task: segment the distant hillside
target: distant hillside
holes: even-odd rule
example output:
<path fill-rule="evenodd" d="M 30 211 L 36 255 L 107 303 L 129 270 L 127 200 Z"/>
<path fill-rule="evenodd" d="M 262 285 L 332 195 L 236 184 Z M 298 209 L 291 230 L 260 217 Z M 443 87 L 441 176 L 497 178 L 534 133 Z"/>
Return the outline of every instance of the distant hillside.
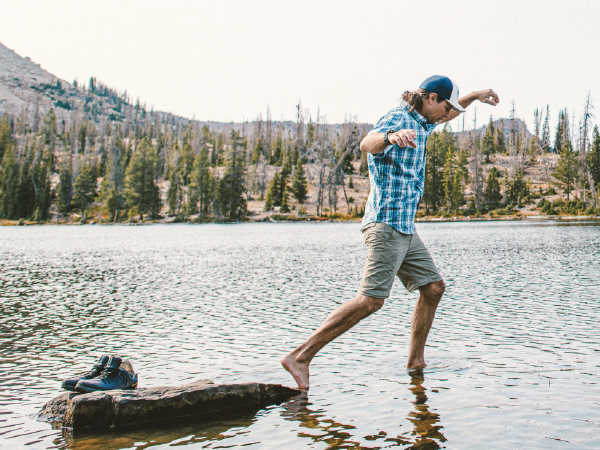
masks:
<path fill-rule="evenodd" d="M 166 112 L 148 110 L 144 105 L 134 104 L 133 100 L 129 98 L 126 91 L 119 91 L 109 87 L 94 79 L 89 80 L 86 84 L 75 85 L 48 72 L 26 57 L 22 57 L 0 43 L 0 114 L 7 112 L 12 116 L 27 115 L 27 121 L 37 127 L 50 108 L 54 108 L 58 123 L 68 127 L 74 122 L 80 122 L 82 118 L 77 119 L 77 114 L 98 124 L 104 121 L 128 122 L 135 121 L 136 114 L 144 116 L 149 113 L 152 118 L 157 115 L 161 120 L 168 118 L 170 122 L 184 126 L 190 122 L 201 126 L 206 125 L 212 130 L 222 133 L 232 129 L 245 134 L 253 134 L 260 125 L 256 120 L 240 123 L 228 123 L 213 121 L 198 121 Z M 294 132 L 297 123 L 291 121 L 272 121 L 286 132 Z M 513 126 L 510 118 L 494 120 L 494 126 L 499 128 L 502 120 L 507 138 Z M 531 135 L 525 123 L 520 119 L 515 119 L 514 126 L 516 131 L 524 130 L 529 140 Z M 335 132 L 339 132 L 343 124 L 331 124 L 326 127 Z M 460 142 L 473 131 L 456 132 Z M 487 128 L 487 123 L 473 132 L 482 136 Z M 456 130 L 460 128 L 458 122 L 452 122 L 451 126 Z M 371 124 L 363 123 L 368 128 L 372 128 Z"/>
<path fill-rule="evenodd" d="M 59 125 L 69 127 L 75 121 L 85 118 L 99 124 L 102 120 L 124 122 L 131 121 L 143 108 L 138 104 L 134 105 L 126 92 L 120 92 L 106 86 L 92 78 L 86 86 L 68 82 L 49 73 L 27 57 L 22 57 L 0 43 L 0 112 L 16 116 L 27 117 L 26 122 L 33 124 L 34 130 L 49 110 L 53 108 Z M 152 113 L 175 122 L 188 122 L 187 118 L 165 113 Z"/>
<path fill-rule="evenodd" d="M 233 130 L 246 134 L 254 134 L 258 126 L 265 126 L 266 119 L 260 124 L 258 120 L 241 123 L 228 123 L 212 121 L 198 121 L 167 112 L 148 110 L 145 104 L 134 103 L 126 91 L 119 91 L 109 87 L 93 78 L 85 84 L 75 84 L 59 78 L 43 69 L 28 57 L 22 57 L 0 43 L 0 115 L 7 113 L 12 116 L 27 116 L 26 122 L 32 123 L 36 132 L 40 122 L 49 110 L 53 107 L 59 126 L 68 127 L 74 123 L 80 123 L 83 118 L 97 124 L 113 121 L 128 124 L 140 119 L 153 123 L 157 116 L 161 120 L 167 120 L 174 125 L 185 126 L 190 123 L 200 127 L 205 125 L 215 132 L 227 132 Z M 285 132 L 294 132 L 297 123 L 291 121 L 271 121 Z M 331 124 L 326 127 L 338 133 L 343 124 Z"/>
<path fill-rule="evenodd" d="M 503 128 L 506 141 L 508 141 L 510 135 L 513 130 L 517 133 L 524 133 L 526 138 L 525 142 L 529 142 L 529 141 L 533 135 L 528 129 L 526 124 L 522 119 L 515 118 L 514 121 L 509 118 L 500 118 L 502 119 L 497 119 L 492 122 L 495 129 Z M 474 130 L 456 132 L 459 142 L 468 139 L 469 135 L 473 135 L 483 137 L 489 125 L 489 121 L 483 125 Z M 455 124 L 451 123 L 455 129 L 456 128 Z"/>

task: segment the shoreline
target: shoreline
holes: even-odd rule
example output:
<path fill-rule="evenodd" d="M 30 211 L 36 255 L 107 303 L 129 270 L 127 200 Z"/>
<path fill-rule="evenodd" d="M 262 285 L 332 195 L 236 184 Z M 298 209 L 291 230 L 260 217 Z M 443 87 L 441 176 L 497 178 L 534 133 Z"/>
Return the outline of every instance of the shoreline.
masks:
<path fill-rule="evenodd" d="M 79 222 L 64 222 L 58 223 L 54 221 L 39 223 L 34 221 L 22 220 L 17 221 L 4 219 L 0 220 L 0 227 L 9 226 L 50 226 L 65 225 L 74 226 L 89 225 L 112 226 L 137 226 L 160 225 L 181 224 L 192 225 L 215 224 L 267 223 L 321 223 L 325 222 L 332 223 L 337 223 L 350 222 L 359 223 L 363 220 L 359 218 L 341 218 L 319 217 L 297 218 L 298 217 L 283 218 L 280 216 L 274 219 L 270 215 L 269 217 L 258 219 L 247 218 L 245 221 L 229 222 L 221 222 L 208 220 L 199 222 L 194 220 L 184 221 L 168 220 L 136 222 L 122 222 L 112 223 L 93 221 L 82 224 Z M 522 215 L 524 216 L 488 217 L 450 217 L 446 218 L 434 217 L 423 217 L 415 219 L 415 223 L 437 223 L 460 222 L 492 222 L 515 221 L 581 221 L 600 222 L 600 216 L 560 216 Z"/>

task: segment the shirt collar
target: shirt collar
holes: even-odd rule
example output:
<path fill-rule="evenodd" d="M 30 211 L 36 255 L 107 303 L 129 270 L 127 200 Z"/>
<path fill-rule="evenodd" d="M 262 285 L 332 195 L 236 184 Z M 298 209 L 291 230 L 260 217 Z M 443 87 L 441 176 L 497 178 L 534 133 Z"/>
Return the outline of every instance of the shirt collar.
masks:
<path fill-rule="evenodd" d="M 437 121 L 435 124 L 428 124 L 426 118 L 419 113 L 416 109 L 410 112 L 411 106 L 406 101 L 402 100 L 400 106 L 419 123 L 428 131 L 434 130 L 433 129 L 437 125 Z"/>

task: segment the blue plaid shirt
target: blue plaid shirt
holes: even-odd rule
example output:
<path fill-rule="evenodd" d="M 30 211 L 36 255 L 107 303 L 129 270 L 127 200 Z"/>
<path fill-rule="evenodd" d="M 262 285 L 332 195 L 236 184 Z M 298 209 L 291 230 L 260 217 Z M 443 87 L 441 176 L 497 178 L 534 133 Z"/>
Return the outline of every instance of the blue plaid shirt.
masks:
<path fill-rule="evenodd" d="M 410 105 L 403 101 L 400 106 L 391 110 L 379 120 L 375 127 L 369 133 L 384 133 L 406 129 L 414 130 L 418 136 L 415 140 L 416 148 L 393 145 L 388 146 L 383 152 L 376 154 L 368 154 L 368 163 L 371 189 L 366 205 L 362 227 L 373 222 L 380 222 L 385 223 L 402 233 L 407 234 L 415 234 L 414 220 L 420 200 L 424 191 L 424 187 L 426 156 L 426 146 L 428 138 L 437 124 L 427 124 L 427 120 L 416 111 L 410 112 Z"/>

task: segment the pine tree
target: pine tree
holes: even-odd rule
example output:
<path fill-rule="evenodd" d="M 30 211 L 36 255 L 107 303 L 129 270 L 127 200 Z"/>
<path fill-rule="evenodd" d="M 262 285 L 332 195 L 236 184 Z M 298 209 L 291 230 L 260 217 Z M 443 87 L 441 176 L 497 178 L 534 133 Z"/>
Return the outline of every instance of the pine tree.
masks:
<path fill-rule="evenodd" d="M 457 215 L 460 207 L 465 204 L 464 190 L 462 182 L 464 177 L 464 174 L 460 169 L 455 172 L 453 181 L 452 186 L 451 200 L 451 204 Z"/>
<path fill-rule="evenodd" d="M 554 151 L 559 154 L 561 153 L 562 147 L 563 138 L 565 130 L 564 129 L 564 117 L 565 113 L 562 109 L 559 112 L 558 124 L 556 129 L 555 142 L 555 146 Z"/>
<path fill-rule="evenodd" d="M 173 216 L 178 214 L 181 204 L 181 179 L 178 171 L 175 171 L 170 178 L 170 183 L 169 187 L 167 191 L 167 202 L 169 209 L 169 215 Z"/>
<path fill-rule="evenodd" d="M 529 144 L 529 153 L 531 156 L 531 161 L 534 162 L 535 160 L 534 156 L 535 156 L 537 149 L 536 140 L 535 136 L 533 136 L 530 141 Z"/>
<path fill-rule="evenodd" d="M 219 137 L 220 136 L 216 136 L 213 142 L 213 144 L 211 154 L 211 164 L 213 167 L 217 167 L 220 159 L 219 144 L 220 144 Z"/>
<path fill-rule="evenodd" d="M 213 196 L 213 178 L 210 170 L 210 166 L 207 149 L 203 147 L 198 154 L 194 162 L 194 168 L 192 176 L 192 183 L 190 186 L 192 190 L 191 201 L 199 205 L 198 210 L 201 215 L 207 215 Z"/>
<path fill-rule="evenodd" d="M 245 186 L 244 188 L 245 172 L 245 143 L 237 131 L 232 131 L 230 138 L 232 148 L 226 162 L 226 168 L 224 176 L 217 185 L 216 201 L 219 217 L 225 217 L 231 220 L 238 220 L 244 216 L 246 204 L 244 198 Z"/>
<path fill-rule="evenodd" d="M 515 173 L 513 178 L 508 185 L 508 197 L 509 201 L 517 204 L 521 202 L 522 198 L 526 196 L 528 190 L 526 181 L 525 181 L 523 172 L 521 168 L 518 168 Z"/>
<path fill-rule="evenodd" d="M 78 136 L 79 145 L 78 149 L 80 154 L 84 154 L 85 152 L 87 133 L 87 121 L 83 120 L 80 126 Z"/>
<path fill-rule="evenodd" d="M 492 117 L 491 117 L 485 134 L 483 139 L 482 146 L 482 152 L 485 156 L 485 163 L 489 163 L 489 157 L 495 153 L 496 151 L 494 139 L 495 135 L 495 129 L 493 124 Z"/>
<path fill-rule="evenodd" d="M 354 185 L 352 175 L 349 176 L 348 184 L 348 188 L 350 189 L 354 189 Z"/>
<path fill-rule="evenodd" d="M 595 185 L 600 189 L 600 135 L 597 124 L 594 128 L 590 150 L 588 154 L 588 164 L 589 170 Z"/>
<path fill-rule="evenodd" d="M 2 117 L 2 121 L 0 124 L 0 163 L 1 163 L 4 155 L 8 150 L 12 142 L 11 131 L 10 127 L 8 123 L 8 114 L 4 113 Z"/>
<path fill-rule="evenodd" d="M 80 172 L 73 186 L 73 196 L 72 201 L 73 205 L 81 211 L 81 221 L 84 222 L 86 215 L 86 209 L 94 200 L 96 188 L 96 181 L 92 176 L 88 162 L 84 162 L 80 170 Z"/>
<path fill-rule="evenodd" d="M 283 144 L 282 140 L 281 131 L 279 131 L 276 136 L 275 142 L 272 146 L 273 150 L 272 152 L 270 164 L 279 166 L 282 164 L 283 150 Z"/>
<path fill-rule="evenodd" d="M 35 221 L 40 222 L 46 221 L 49 217 L 49 210 L 51 203 L 51 179 L 53 155 L 51 149 L 45 149 L 43 140 L 39 140 L 37 149 L 32 156 L 33 163 L 30 169 L 30 175 L 34 189 L 34 196 L 35 198 L 32 212 L 32 216 Z"/>
<path fill-rule="evenodd" d="M 56 116 L 53 108 L 50 108 L 44 119 L 43 133 L 45 138 L 45 145 L 53 145 L 55 137 L 57 133 L 57 125 Z"/>
<path fill-rule="evenodd" d="M 109 215 L 109 221 L 111 217 L 114 223 L 118 220 L 119 211 L 124 205 L 124 199 L 122 195 L 122 191 L 124 187 L 124 172 L 122 164 L 122 150 L 119 145 L 115 145 L 112 149 L 108 151 L 107 161 L 105 167 L 104 177 L 101 185 L 100 196 L 104 209 Z"/>
<path fill-rule="evenodd" d="M 280 174 L 279 181 L 278 189 L 274 198 L 274 206 L 282 206 L 283 194 L 287 187 L 289 175 L 290 175 L 292 171 L 292 167 L 290 162 L 290 158 L 287 158 L 283 166 Z"/>
<path fill-rule="evenodd" d="M 456 164 L 454 152 L 449 152 L 446 158 L 443 171 L 444 191 L 445 203 L 448 208 L 452 208 L 454 204 L 453 197 L 454 187 L 455 173 L 459 173 L 456 170 Z"/>
<path fill-rule="evenodd" d="M 285 213 L 289 213 L 290 209 L 288 203 L 288 196 L 289 198 L 288 189 L 286 185 L 282 194 L 281 207 L 281 212 Z"/>
<path fill-rule="evenodd" d="M 56 204 L 58 212 L 63 216 L 69 212 L 71 208 L 71 201 L 73 193 L 72 182 L 72 167 L 70 155 L 69 156 L 63 155 L 63 159 L 59 171 L 59 182 L 56 187 Z"/>
<path fill-rule="evenodd" d="M 4 157 L 0 165 L 0 217 L 15 220 L 20 218 L 17 215 L 17 195 L 19 183 L 20 167 L 18 162 L 14 159 L 12 147 L 10 144 L 5 150 Z"/>
<path fill-rule="evenodd" d="M 562 149 L 557 165 L 556 170 L 553 174 L 556 180 L 556 185 L 563 189 L 567 196 L 567 201 L 569 201 L 569 194 L 573 191 L 575 180 L 578 174 L 579 162 L 574 152 L 570 141 L 566 141 Z"/>
<path fill-rule="evenodd" d="M 256 140 L 255 148 L 251 157 L 251 164 L 257 164 L 260 160 L 260 158 L 264 151 L 264 146 L 262 140 L 260 138 Z"/>
<path fill-rule="evenodd" d="M 103 181 L 101 187 L 100 194 L 103 205 L 105 211 L 109 213 L 109 221 L 111 217 L 115 223 L 118 218 L 118 212 L 121 205 L 121 197 L 114 188 L 109 188 L 107 183 Z"/>
<path fill-rule="evenodd" d="M 190 183 L 190 177 L 193 170 L 193 166 L 195 157 L 194 152 L 190 143 L 186 142 L 183 146 L 179 160 L 178 158 L 177 170 L 181 176 L 181 182 L 182 186 L 188 186 Z"/>
<path fill-rule="evenodd" d="M 461 150 L 458 153 L 457 167 L 460 171 L 462 175 L 462 180 L 466 185 L 470 182 L 469 172 L 467 167 L 469 164 L 468 158 L 469 154 L 467 151 Z"/>
<path fill-rule="evenodd" d="M 220 221 L 226 216 L 228 208 L 228 200 L 227 183 L 224 177 L 219 180 L 216 184 L 215 208 L 217 215 L 218 220 Z"/>
<path fill-rule="evenodd" d="M 159 189 L 154 180 L 157 157 L 152 146 L 148 140 L 144 138 L 136 150 L 126 171 L 125 186 L 123 193 L 130 208 L 136 208 L 140 216 L 140 220 L 143 220 L 143 214 L 150 212 L 152 216 L 156 217 L 160 209 L 160 200 Z"/>
<path fill-rule="evenodd" d="M 308 147 L 313 143 L 315 134 L 315 127 L 312 121 L 312 118 L 309 118 L 309 121 L 307 125 L 306 134 L 306 146 Z"/>
<path fill-rule="evenodd" d="M 267 191 L 265 203 L 265 210 L 269 211 L 275 206 L 280 206 L 275 204 L 275 199 L 279 190 L 279 175 L 276 171 L 273 177 L 268 186 Z"/>
<path fill-rule="evenodd" d="M 35 187 L 31 175 L 31 171 L 34 165 L 33 161 L 34 157 L 34 150 L 28 139 L 20 165 L 19 182 L 17 190 L 17 210 L 16 215 L 20 218 L 32 218 L 35 211 Z"/>
<path fill-rule="evenodd" d="M 501 155 L 503 155 L 506 153 L 505 134 L 504 127 L 504 123 L 501 119 L 501 123 L 499 128 L 496 128 L 496 152 Z"/>
<path fill-rule="evenodd" d="M 308 186 L 305 172 L 302 161 L 302 158 L 298 158 L 295 169 L 293 179 L 292 188 L 292 192 L 295 199 L 301 204 L 305 202 L 307 198 L 307 188 Z M 350 176 L 349 188 L 352 180 Z"/>
<path fill-rule="evenodd" d="M 546 115 L 542 129 L 541 140 L 542 149 L 544 154 L 551 152 L 550 139 L 549 105 L 547 105 Z"/>
<path fill-rule="evenodd" d="M 484 195 L 486 204 L 491 208 L 496 208 L 500 203 L 502 199 L 502 195 L 500 187 L 499 178 L 500 172 L 493 166 L 488 175 L 486 182 L 486 186 Z"/>
<path fill-rule="evenodd" d="M 444 175 L 443 171 L 444 163 L 444 155 L 445 151 L 441 148 L 443 144 L 440 138 L 440 133 L 432 133 L 427 144 L 427 161 L 425 175 L 424 192 L 423 199 L 425 206 L 427 215 L 430 208 L 435 211 L 438 207 L 443 205 L 444 193 Z"/>

